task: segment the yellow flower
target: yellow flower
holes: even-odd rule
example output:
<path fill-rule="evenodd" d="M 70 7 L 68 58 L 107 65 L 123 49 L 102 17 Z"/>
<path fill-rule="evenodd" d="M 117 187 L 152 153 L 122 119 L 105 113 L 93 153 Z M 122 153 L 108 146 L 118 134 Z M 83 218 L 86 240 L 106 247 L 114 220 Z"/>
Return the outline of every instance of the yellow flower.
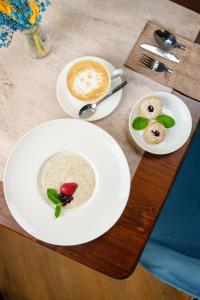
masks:
<path fill-rule="evenodd" d="M 36 2 L 30 2 L 30 6 L 32 9 L 32 13 L 30 17 L 30 20 L 29 20 L 32 25 L 34 25 L 36 21 L 37 17 L 38 16 L 40 11 L 39 7 Z"/>
<path fill-rule="evenodd" d="M 12 15 L 11 14 L 11 8 L 9 4 L 7 2 L 6 4 L 2 2 L 4 1 L 0 0 L 0 12 L 2 12 L 6 14 L 8 16 Z"/>

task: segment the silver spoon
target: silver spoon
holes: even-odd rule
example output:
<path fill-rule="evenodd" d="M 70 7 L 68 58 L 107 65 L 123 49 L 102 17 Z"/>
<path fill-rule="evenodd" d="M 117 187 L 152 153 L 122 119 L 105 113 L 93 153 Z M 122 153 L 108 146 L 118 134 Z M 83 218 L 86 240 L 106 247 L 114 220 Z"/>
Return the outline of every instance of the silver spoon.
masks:
<path fill-rule="evenodd" d="M 168 51 L 169 50 L 172 48 L 179 48 L 183 50 L 187 49 L 186 48 L 185 46 L 177 42 L 175 36 L 169 32 L 163 29 L 162 30 L 158 30 L 154 31 L 154 38 L 155 40 L 161 48 Z"/>
<path fill-rule="evenodd" d="M 87 104 L 80 109 L 79 113 L 79 117 L 83 119 L 89 118 L 91 116 L 95 113 L 98 105 L 103 101 L 121 89 L 128 83 L 125 79 L 105 96 L 100 100 L 98 102 L 94 103 Z"/>

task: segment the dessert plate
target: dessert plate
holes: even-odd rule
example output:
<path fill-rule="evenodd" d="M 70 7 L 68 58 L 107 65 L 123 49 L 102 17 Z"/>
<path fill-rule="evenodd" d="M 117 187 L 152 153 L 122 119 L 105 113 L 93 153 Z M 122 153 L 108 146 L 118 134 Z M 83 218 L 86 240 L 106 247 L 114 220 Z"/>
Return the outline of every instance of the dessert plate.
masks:
<path fill-rule="evenodd" d="M 58 245 L 75 245 L 85 243 L 97 238 L 108 230 L 114 225 L 121 215 L 127 203 L 130 189 L 130 174 L 128 164 L 124 154 L 117 142 L 106 132 L 102 129 L 90 123 L 81 120 L 65 119 L 59 119 L 44 123 L 34 128 L 23 137 L 20 140 L 11 153 L 7 162 L 4 175 L 4 191 L 7 204 L 12 214 L 15 219 L 23 229 L 36 238 L 45 242 Z M 45 200 L 40 193 L 39 184 L 39 177 L 40 171 L 44 163 L 53 155 L 60 152 L 67 152 L 80 155 L 90 163 L 94 170 L 96 183 L 94 192 L 89 200 L 80 207 L 68 209 L 63 208 L 60 218 L 54 218 L 54 209 L 49 201 Z"/>
<path fill-rule="evenodd" d="M 129 117 L 129 130 L 132 137 L 136 144 L 144 150 L 154 154 L 167 154 L 175 151 L 182 147 L 187 140 L 190 135 L 192 127 L 192 120 L 191 115 L 189 110 L 185 104 L 181 99 L 174 95 L 170 93 L 164 92 L 156 92 L 145 95 L 136 102 L 131 111 Z M 135 117 L 139 116 L 139 108 L 141 101 L 148 97 L 156 97 L 160 99 L 163 105 L 162 113 L 169 115 L 174 118 L 176 123 L 175 126 L 166 130 L 166 135 L 163 141 L 159 144 L 154 144 L 154 145 L 146 143 L 143 138 L 143 131 L 141 130 L 137 131 L 132 128 L 132 123 Z"/>
<path fill-rule="evenodd" d="M 76 100 L 73 98 L 67 89 L 66 84 L 66 77 L 67 73 L 70 68 L 74 63 L 84 59 L 89 60 L 87 59 L 92 59 L 105 65 L 111 74 L 116 68 L 109 62 L 102 58 L 90 56 L 85 57 L 81 57 L 67 64 L 61 72 L 58 78 L 57 82 L 57 86 L 56 88 L 58 101 L 65 112 L 72 117 L 79 118 L 79 111 L 87 102 Z M 91 121 L 95 121 L 103 118 L 111 114 L 118 105 L 121 99 L 122 95 L 122 89 L 108 98 L 99 105 L 97 110 L 94 115 L 84 120 Z M 111 90 L 120 83 L 122 82 L 121 78 L 120 76 L 112 80 L 111 85 Z"/>

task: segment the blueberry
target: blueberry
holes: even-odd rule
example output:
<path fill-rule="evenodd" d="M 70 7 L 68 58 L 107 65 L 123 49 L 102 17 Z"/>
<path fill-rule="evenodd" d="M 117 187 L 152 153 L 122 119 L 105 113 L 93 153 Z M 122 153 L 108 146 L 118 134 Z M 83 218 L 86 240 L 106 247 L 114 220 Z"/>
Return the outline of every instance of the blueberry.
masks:
<path fill-rule="evenodd" d="M 160 136 L 160 132 L 156 130 L 154 132 L 152 129 L 151 133 L 152 132 L 154 136 L 159 137 Z"/>
<path fill-rule="evenodd" d="M 154 111 L 154 107 L 151 105 L 148 106 L 148 111 L 151 112 L 153 112 Z"/>

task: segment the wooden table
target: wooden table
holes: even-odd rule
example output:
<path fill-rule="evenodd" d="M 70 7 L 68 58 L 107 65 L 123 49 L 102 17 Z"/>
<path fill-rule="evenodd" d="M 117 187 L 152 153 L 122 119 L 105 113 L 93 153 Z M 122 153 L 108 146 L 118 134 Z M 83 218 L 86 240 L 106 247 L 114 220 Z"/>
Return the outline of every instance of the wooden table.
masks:
<path fill-rule="evenodd" d="M 185 0 L 170 0 L 172 1 L 183 6 L 195 11 L 199 13 L 200 13 L 200 4 L 199 0 L 189 0 L 191 1 Z"/>
<path fill-rule="evenodd" d="M 115 226 L 104 235 L 93 241 L 82 245 L 70 247 L 64 247 L 47 244 L 35 239 L 24 231 L 15 221 L 8 210 L 3 194 L 2 183 L 0 183 L 0 225 L 3 226 L 53 250 L 77 261 L 109 276 L 119 279 L 128 277 L 134 270 L 158 216 L 179 169 L 185 155 L 189 147 L 193 135 L 181 149 L 170 155 L 156 156 L 145 153 L 137 169 L 132 182 L 130 195 L 128 204 L 123 214 Z M 192 115 L 193 123 L 193 133 L 199 121 L 200 111 L 200 102 L 193 100 L 178 94 L 188 106 Z M 200 33 L 196 41 L 200 43 Z"/>

